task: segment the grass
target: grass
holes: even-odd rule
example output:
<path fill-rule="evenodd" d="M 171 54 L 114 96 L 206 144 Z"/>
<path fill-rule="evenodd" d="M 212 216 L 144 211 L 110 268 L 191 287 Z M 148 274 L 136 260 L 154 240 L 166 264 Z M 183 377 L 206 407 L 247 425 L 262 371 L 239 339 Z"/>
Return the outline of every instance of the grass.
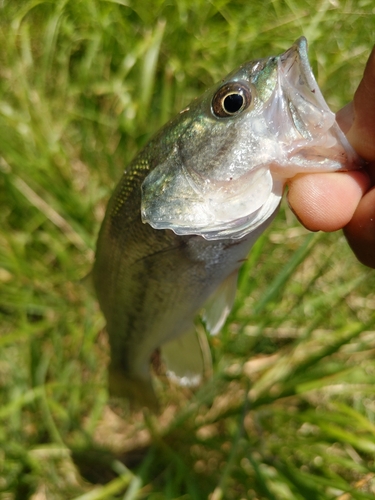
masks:
<path fill-rule="evenodd" d="M 134 414 L 121 418 L 108 406 L 106 380 L 108 349 L 102 317 L 92 293 L 80 282 L 92 266 L 96 237 L 108 198 L 125 165 L 159 126 L 213 82 L 247 59 L 279 53 L 303 33 L 309 38 L 311 61 L 324 95 L 334 111 L 350 100 L 358 83 L 374 37 L 373 0 L 310 3 L 304 0 L 255 2 L 186 0 L 138 2 L 131 0 L 2 1 L 0 5 L 0 500 L 192 499 L 297 499 L 371 499 L 375 492 L 375 333 L 375 275 L 355 261 L 341 234 L 307 234 L 286 207 L 259 241 L 242 269 L 235 307 L 221 334 L 210 340 L 215 364 L 214 377 L 194 395 L 161 381 L 165 410 L 161 416 Z"/>

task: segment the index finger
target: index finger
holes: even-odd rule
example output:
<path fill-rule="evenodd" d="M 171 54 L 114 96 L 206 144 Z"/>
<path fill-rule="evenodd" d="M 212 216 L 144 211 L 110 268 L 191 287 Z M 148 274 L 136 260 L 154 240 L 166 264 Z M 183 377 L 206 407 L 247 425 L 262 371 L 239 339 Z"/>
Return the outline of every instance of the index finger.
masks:
<path fill-rule="evenodd" d="M 360 156 L 366 160 L 371 161 L 375 161 L 375 48 L 374 46 L 366 65 L 363 77 L 354 95 L 353 103 L 354 121 L 347 134 L 348 140 Z"/>

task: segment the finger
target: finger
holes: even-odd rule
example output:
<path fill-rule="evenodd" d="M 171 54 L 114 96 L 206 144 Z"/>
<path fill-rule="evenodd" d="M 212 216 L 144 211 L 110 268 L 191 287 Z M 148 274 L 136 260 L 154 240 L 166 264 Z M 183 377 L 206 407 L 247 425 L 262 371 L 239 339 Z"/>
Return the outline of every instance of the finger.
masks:
<path fill-rule="evenodd" d="M 375 268 L 375 188 L 373 188 L 364 195 L 357 208 L 351 220 L 344 229 L 345 235 L 349 244 L 359 261 L 370 267 Z"/>
<path fill-rule="evenodd" d="M 354 106 L 353 102 L 350 102 L 336 113 L 336 120 L 338 123 L 342 131 L 346 134 L 348 133 L 354 122 Z"/>
<path fill-rule="evenodd" d="M 307 228 L 313 231 L 321 230 L 330 232 L 343 228 L 351 219 L 358 205 L 361 198 L 369 187 L 370 183 L 368 176 L 362 171 L 351 171 L 353 172 L 332 173 L 301 175 L 295 177 L 289 182 L 288 201 L 292 210 L 297 216 L 301 223 Z"/>
<path fill-rule="evenodd" d="M 365 67 L 364 75 L 354 96 L 353 103 L 354 119 L 347 135 L 348 140 L 360 156 L 369 161 L 375 160 L 375 70 L 375 46 Z"/>

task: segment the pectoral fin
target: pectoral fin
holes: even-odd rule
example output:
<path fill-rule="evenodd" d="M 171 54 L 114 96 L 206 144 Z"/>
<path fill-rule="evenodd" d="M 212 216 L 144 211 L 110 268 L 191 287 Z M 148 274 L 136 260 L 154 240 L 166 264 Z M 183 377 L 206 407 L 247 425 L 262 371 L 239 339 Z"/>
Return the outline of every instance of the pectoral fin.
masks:
<path fill-rule="evenodd" d="M 189 332 L 180 337 L 161 346 L 161 356 L 167 367 L 167 375 L 173 380 L 182 386 L 193 387 L 198 386 L 204 377 L 211 368 L 212 363 L 209 345 L 204 331 L 197 330 L 193 327 Z"/>
<path fill-rule="evenodd" d="M 223 326 L 228 315 L 232 308 L 236 293 L 237 285 L 238 271 L 236 271 L 228 276 L 215 291 L 204 305 L 204 311 L 202 317 L 205 323 L 207 330 L 213 335 L 217 334 Z"/>

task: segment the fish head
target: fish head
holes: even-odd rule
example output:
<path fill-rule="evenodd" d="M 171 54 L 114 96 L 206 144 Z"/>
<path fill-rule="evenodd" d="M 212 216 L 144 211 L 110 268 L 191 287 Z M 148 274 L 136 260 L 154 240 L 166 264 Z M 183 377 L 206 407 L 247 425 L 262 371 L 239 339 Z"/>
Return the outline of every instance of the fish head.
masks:
<path fill-rule="evenodd" d="M 180 235 L 199 235 L 209 240 L 244 237 L 269 219 L 279 206 L 285 184 L 288 179 L 299 173 L 345 170 L 358 167 L 359 159 L 341 131 L 318 86 L 308 60 L 306 39 L 302 37 L 281 55 L 247 62 L 193 102 L 176 118 L 162 130 L 151 144 L 151 148 L 158 148 L 161 142 L 163 154 L 159 155 L 157 163 L 142 183 L 142 220 L 157 229 L 170 229 Z"/>

